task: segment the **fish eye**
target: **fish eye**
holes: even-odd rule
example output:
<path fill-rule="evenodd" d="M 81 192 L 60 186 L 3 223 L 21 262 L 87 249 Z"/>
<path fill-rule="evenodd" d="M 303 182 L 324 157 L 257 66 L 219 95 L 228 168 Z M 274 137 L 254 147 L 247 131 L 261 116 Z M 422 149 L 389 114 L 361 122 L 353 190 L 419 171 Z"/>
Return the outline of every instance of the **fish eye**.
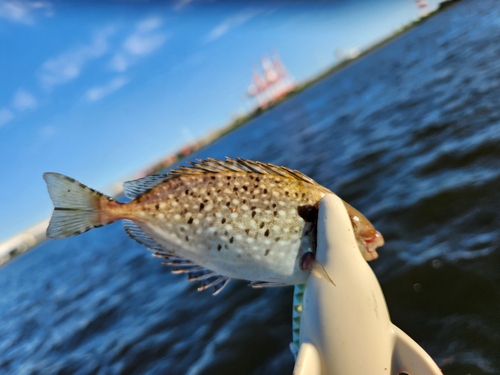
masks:
<path fill-rule="evenodd" d="M 358 228 L 360 224 L 360 218 L 359 220 L 358 216 L 353 216 L 352 215 L 351 220 L 355 234 L 356 233 L 358 232 Z"/>

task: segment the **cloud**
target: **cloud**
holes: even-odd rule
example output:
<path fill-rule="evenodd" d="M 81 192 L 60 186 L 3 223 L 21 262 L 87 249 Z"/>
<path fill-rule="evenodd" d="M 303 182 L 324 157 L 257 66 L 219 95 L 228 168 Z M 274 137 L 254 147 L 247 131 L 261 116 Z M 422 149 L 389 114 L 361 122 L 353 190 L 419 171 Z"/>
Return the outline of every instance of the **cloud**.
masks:
<path fill-rule="evenodd" d="M 146 32 L 154 30 L 161 26 L 162 22 L 161 18 L 153 16 L 145 19 L 139 22 L 136 26 L 136 30 L 139 32 Z"/>
<path fill-rule="evenodd" d="M 98 32 L 89 44 L 83 45 L 63 53 L 56 57 L 48 60 L 42 65 L 39 75 L 39 80 L 42 86 L 49 89 L 56 85 L 64 84 L 74 79 L 80 75 L 81 71 L 88 62 L 92 60 L 100 57 L 108 51 L 108 39 L 114 32 L 114 28 L 108 27 Z"/>
<path fill-rule="evenodd" d="M 94 87 L 88 90 L 86 93 L 87 100 L 92 102 L 97 101 L 119 89 L 125 85 L 129 82 L 129 78 L 123 77 L 118 77 L 112 80 L 106 84 L 102 86 Z"/>
<path fill-rule="evenodd" d="M 10 110 L 6 108 L 0 108 L 0 126 L 4 125 L 13 119 L 14 119 L 14 113 Z"/>
<path fill-rule="evenodd" d="M 157 49 L 162 45 L 165 40 L 165 35 L 160 34 L 147 36 L 137 35 L 139 34 L 133 34 L 126 39 L 123 46 L 125 51 L 132 55 L 145 55 L 149 54 Z"/>
<path fill-rule="evenodd" d="M 45 1 L 35 1 L 13 0 L 4 0 L 0 2 L 0 18 L 4 18 L 14 22 L 26 24 L 34 24 L 34 13 L 39 13 L 43 12 L 44 15 L 48 17 L 53 15 L 52 4 Z"/>
<path fill-rule="evenodd" d="M 26 91 L 22 89 L 18 89 L 14 95 L 12 105 L 16 110 L 21 111 L 27 110 L 29 109 L 33 109 L 37 107 L 37 101 L 35 97 L 33 95 Z"/>
<path fill-rule="evenodd" d="M 149 17 L 137 23 L 134 32 L 125 39 L 120 50 L 113 56 L 109 63 L 109 66 L 112 70 L 120 72 L 125 72 L 129 67 L 137 62 L 141 58 L 150 54 L 162 46 L 167 39 L 167 35 L 164 33 L 156 31 L 162 25 L 162 20 L 157 17 Z"/>
<path fill-rule="evenodd" d="M 228 32 L 233 28 L 239 26 L 243 24 L 261 12 L 258 10 L 246 10 L 228 18 L 218 25 L 213 28 L 208 34 L 205 38 L 205 42 L 211 42 L 219 38 L 224 35 Z"/>
<path fill-rule="evenodd" d="M 29 109 L 33 109 L 37 107 L 37 100 L 33 95 L 26 91 L 21 88 L 15 92 L 13 97 L 11 106 L 19 112 L 21 112 Z M 4 108 L 0 108 L 0 127 L 13 120 L 16 116 L 15 111 L 6 107 L 2 107 Z"/>
<path fill-rule="evenodd" d="M 56 128 L 53 126 L 51 125 L 47 125 L 40 128 L 38 133 L 40 137 L 46 139 L 51 138 L 56 132 Z"/>
<path fill-rule="evenodd" d="M 174 11 L 178 11 L 182 10 L 182 9 L 193 1 L 194 0 L 176 0 L 175 2 L 174 0 L 174 5 L 173 9 Z"/>
<path fill-rule="evenodd" d="M 131 63 L 130 59 L 122 53 L 118 53 L 113 56 L 113 57 L 110 62 L 109 65 L 111 69 L 119 72 L 123 72 L 127 70 Z"/>

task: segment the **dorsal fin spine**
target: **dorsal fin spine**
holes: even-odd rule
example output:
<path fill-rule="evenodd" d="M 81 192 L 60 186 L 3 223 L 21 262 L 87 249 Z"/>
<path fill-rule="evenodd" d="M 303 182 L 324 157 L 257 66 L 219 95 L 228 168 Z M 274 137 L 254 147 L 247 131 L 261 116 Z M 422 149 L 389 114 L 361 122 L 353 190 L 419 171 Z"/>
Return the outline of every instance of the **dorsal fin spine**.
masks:
<path fill-rule="evenodd" d="M 199 159 L 189 162 L 190 166 L 180 166 L 167 174 L 153 175 L 133 181 L 124 182 L 125 195 L 130 198 L 134 199 L 162 183 L 168 180 L 182 176 L 197 175 L 209 173 L 222 173 L 226 172 L 243 173 L 254 173 L 274 175 L 280 176 L 286 178 L 291 178 L 311 184 L 318 185 L 315 181 L 298 171 L 287 168 L 265 163 L 237 158 L 236 159 L 228 158 L 224 161 L 211 158 L 205 160 Z"/>
<path fill-rule="evenodd" d="M 270 164 L 238 158 L 236 159 L 228 158 L 224 161 L 210 158 L 205 159 L 207 160 L 199 159 L 194 162 L 189 162 L 190 166 L 181 166 L 169 173 L 169 176 L 176 177 L 183 175 L 195 175 L 207 173 L 216 173 L 231 172 L 268 174 L 281 176 L 287 178 L 291 178 L 316 185 L 318 184 L 313 180 L 299 171 Z"/>
<path fill-rule="evenodd" d="M 168 175 L 156 175 L 151 175 L 144 178 L 139 179 L 125 182 L 123 186 L 124 186 L 124 192 L 127 197 L 131 199 L 134 199 L 143 194 L 164 181 L 172 177 Z"/>

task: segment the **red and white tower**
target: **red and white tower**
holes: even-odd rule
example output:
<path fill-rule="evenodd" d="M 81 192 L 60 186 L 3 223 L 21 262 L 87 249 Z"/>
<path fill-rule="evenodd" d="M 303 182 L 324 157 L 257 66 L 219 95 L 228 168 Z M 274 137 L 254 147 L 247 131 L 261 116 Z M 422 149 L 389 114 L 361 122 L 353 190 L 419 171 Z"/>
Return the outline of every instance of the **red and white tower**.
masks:
<path fill-rule="evenodd" d="M 285 95 L 296 87 L 294 79 L 290 76 L 276 52 L 275 52 L 271 58 L 265 54 L 261 59 L 261 71 L 258 71 L 255 67 L 253 70 L 252 83 L 247 90 L 247 95 L 254 100 L 257 107 L 264 108 L 273 102 Z"/>

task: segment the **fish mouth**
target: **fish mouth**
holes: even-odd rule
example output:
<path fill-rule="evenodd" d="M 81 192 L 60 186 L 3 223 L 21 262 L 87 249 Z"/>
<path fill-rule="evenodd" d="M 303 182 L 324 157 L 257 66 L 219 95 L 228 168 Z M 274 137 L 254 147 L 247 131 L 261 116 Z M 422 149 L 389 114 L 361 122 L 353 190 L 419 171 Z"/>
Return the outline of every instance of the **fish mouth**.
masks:
<path fill-rule="evenodd" d="M 365 259 L 369 261 L 378 258 L 378 254 L 376 250 L 379 247 L 383 246 L 385 242 L 382 235 L 379 231 L 375 231 L 375 233 L 372 237 L 363 239 L 365 252 Z"/>

